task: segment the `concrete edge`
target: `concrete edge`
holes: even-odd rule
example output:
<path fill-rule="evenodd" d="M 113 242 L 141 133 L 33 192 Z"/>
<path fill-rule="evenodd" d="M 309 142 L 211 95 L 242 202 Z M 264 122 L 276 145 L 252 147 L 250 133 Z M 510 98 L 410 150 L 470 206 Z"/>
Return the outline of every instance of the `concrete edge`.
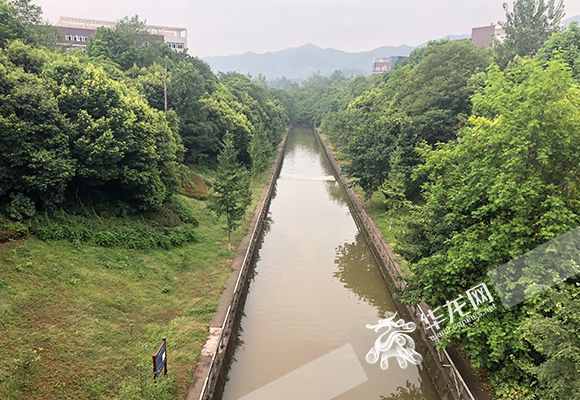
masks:
<path fill-rule="evenodd" d="M 443 379 L 447 382 L 443 385 L 438 385 L 437 382 L 433 382 L 442 399 L 449 397 L 454 400 L 487 400 L 491 398 L 484 389 L 477 373 L 466 359 L 460 356 L 458 351 L 452 349 L 442 352 L 436 348 L 421 329 L 420 335 L 423 342 L 423 347 L 428 351 L 435 365 L 431 367 L 432 379 Z M 353 216 L 359 228 L 363 233 L 370 244 L 372 252 L 380 267 L 382 275 L 390 286 L 397 290 L 403 289 L 406 284 L 401 269 L 394 252 L 384 239 L 378 228 L 366 211 L 364 204 L 359 197 L 348 185 L 341 173 L 341 169 L 335 158 L 334 153 L 323 140 L 318 129 L 315 129 L 315 135 L 329 162 L 338 181 L 346 191 Z M 405 305 L 401 305 L 405 313 L 420 327 L 421 321 L 416 311 Z"/>
<path fill-rule="evenodd" d="M 247 283 L 243 282 L 247 277 L 247 273 L 254 255 L 255 247 L 262 233 L 265 220 L 268 214 L 269 206 L 274 192 L 275 184 L 282 166 L 288 137 L 287 132 L 277 150 L 277 156 L 272 168 L 272 172 L 267 185 L 263 188 L 261 197 L 250 222 L 250 228 L 236 250 L 236 254 L 231 265 L 232 272 L 226 284 L 219 301 L 217 310 L 209 326 L 208 338 L 202 349 L 200 357 L 193 372 L 193 381 L 187 391 L 186 400 L 192 400 L 209 399 L 213 397 L 217 380 L 223 373 L 225 366 L 225 358 L 233 332 L 231 328 L 240 312 L 241 300 L 244 294 L 244 290 L 237 290 L 238 282 Z M 214 376 L 213 382 L 208 381 Z"/>

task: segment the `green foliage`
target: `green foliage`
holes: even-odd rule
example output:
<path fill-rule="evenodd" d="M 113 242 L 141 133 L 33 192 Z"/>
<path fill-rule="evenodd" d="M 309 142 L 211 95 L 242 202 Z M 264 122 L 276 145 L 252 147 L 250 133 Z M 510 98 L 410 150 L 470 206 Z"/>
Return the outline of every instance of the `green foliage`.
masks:
<path fill-rule="evenodd" d="M 194 230 L 198 223 L 190 206 L 181 197 L 176 197 L 159 211 L 149 213 L 144 216 L 127 216 L 123 217 L 100 215 L 91 210 L 80 210 L 76 214 L 61 211 L 50 215 L 38 216 L 33 222 L 32 231 L 39 238 L 46 241 L 65 240 L 77 245 L 86 244 L 110 248 L 143 249 L 169 249 L 181 246 L 196 240 Z"/>
<path fill-rule="evenodd" d="M 424 204 L 416 208 L 411 218 L 415 221 L 406 240 L 415 247 L 406 255 L 412 262 L 413 278 L 410 289 L 417 297 L 431 304 L 440 304 L 484 279 L 487 269 L 500 265 L 577 226 L 580 222 L 580 201 L 578 195 L 580 156 L 577 150 L 580 146 L 580 88 L 564 64 L 558 60 L 549 61 L 545 69 L 539 61 L 528 60 L 515 63 L 506 73 L 493 66 L 488 72 L 485 87 L 473 97 L 474 114 L 465 128 L 461 130 L 458 141 L 439 146 L 435 151 L 425 148 L 420 151 L 427 161 L 420 169 L 429 176 L 424 188 Z M 554 337 L 543 339 L 536 335 L 543 329 L 549 335 L 550 320 L 543 321 L 537 314 L 550 318 L 564 305 L 554 300 L 563 296 L 556 293 L 544 303 L 526 305 L 527 313 L 498 313 L 495 318 L 458 335 L 475 362 L 492 371 L 500 399 L 523 398 L 536 399 L 555 398 L 570 390 L 570 386 L 563 386 L 562 381 L 574 381 L 570 376 L 578 367 L 578 360 L 565 357 L 562 349 L 575 349 L 578 344 L 575 335 L 567 337 L 559 333 Z M 535 381 L 541 382 L 543 395 L 532 394 L 528 388 Z M 562 290 L 571 294 L 578 294 L 578 286 L 565 285 Z M 563 316 L 575 312 L 562 308 Z M 559 368 L 569 365 L 566 375 Z M 557 375 L 563 376 L 561 381 L 552 378 Z"/>
<path fill-rule="evenodd" d="M 507 36 L 505 42 L 498 45 L 497 54 L 497 59 L 500 64 L 505 66 L 516 56 L 533 56 L 540 49 L 551 34 L 560 30 L 561 22 L 565 14 L 565 10 L 563 0 L 516 0 L 511 10 L 508 3 L 504 3 L 504 8 L 506 12 L 506 21 L 503 25 Z"/>
<path fill-rule="evenodd" d="M 447 294 L 441 287 L 464 288 L 481 277 L 483 264 L 506 261 L 572 227 L 579 222 L 577 191 L 580 160 L 576 149 L 580 144 L 580 108 L 578 88 L 561 62 L 553 60 L 545 71 L 535 60 L 519 63 L 506 73 L 493 66 L 488 73 L 486 88 L 474 97 L 474 114 L 468 127 L 461 131 L 460 140 L 440 147 L 433 151 L 424 148 L 422 152 L 427 161 L 421 169 L 429 175 L 429 182 L 425 187 L 425 203 L 417 217 L 422 226 L 425 249 L 418 254 L 409 254 L 412 260 L 420 260 L 416 271 L 430 271 L 419 287 L 430 287 L 429 301 L 439 301 Z M 444 277 L 444 282 L 434 285 L 433 276 Z"/>
<path fill-rule="evenodd" d="M 8 40 L 19 39 L 23 39 L 27 37 L 28 33 L 26 27 L 18 17 L 13 7 L 4 0 L 0 0 L 0 47 L 4 47 Z"/>
<path fill-rule="evenodd" d="M 21 194 L 12 194 L 10 197 L 10 201 L 6 208 L 6 213 L 9 218 L 16 221 L 20 221 L 31 218 L 35 215 L 36 211 L 35 205 L 33 201 L 29 198 Z"/>
<path fill-rule="evenodd" d="M 569 65 L 576 80 L 580 80 L 580 26 L 576 23 L 572 23 L 565 31 L 554 33 L 547 41 L 538 53 L 538 58 L 547 61 L 560 57 Z"/>
<path fill-rule="evenodd" d="M 19 39 L 27 43 L 48 46 L 54 46 L 56 43 L 56 30 L 42 21 L 42 10 L 38 5 L 34 4 L 34 0 L 0 0 L 0 47 L 4 47 L 9 40 Z"/>
<path fill-rule="evenodd" d="M 9 195 L 19 193 L 27 196 L 39 204 L 48 205 L 55 204 L 63 201 L 66 189 L 75 172 L 75 161 L 71 153 L 71 130 L 67 120 L 61 112 L 50 82 L 37 75 L 28 73 L 6 60 L 0 57 L 0 133 L 0 203 L 6 200 Z"/>
<path fill-rule="evenodd" d="M 142 67 L 151 65 L 165 56 L 171 55 L 172 52 L 162 39 L 147 32 L 145 23 L 136 16 L 131 18 L 125 18 L 118 23 L 114 28 L 108 28 L 104 27 L 97 29 L 96 35 L 89 43 L 87 47 L 87 52 L 90 57 L 110 59 L 126 70 L 134 66 Z"/>
<path fill-rule="evenodd" d="M 578 312 L 580 305 L 580 288 L 577 282 L 576 286 L 566 285 L 560 289 L 551 290 L 541 298 L 531 311 L 528 317 L 524 320 L 520 329 L 522 338 L 531 346 L 536 353 L 542 355 L 542 362 L 530 365 L 530 371 L 539 383 L 539 399 L 555 400 L 568 398 L 571 393 L 580 393 L 580 339 L 577 334 L 580 330 L 580 316 Z"/>
<path fill-rule="evenodd" d="M 249 152 L 252 162 L 252 171 L 254 175 L 259 174 L 265 170 L 270 164 L 275 149 L 263 130 L 259 130 L 252 135 L 249 147 Z"/>
<path fill-rule="evenodd" d="M 231 233 L 239 226 L 247 208 L 251 201 L 251 196 L 249 176 L 248 172 L 239 164 L 237 152 L 234 145 L 234 138 L 231 133 L 227 133 L 224 140 L 224 147 L 218 158 L 218 166 L 214 184 L 210 196 L 208 208 L 219 217 L 225 217 L 225 224 L 226 230 L 231 242 Z"/>
<path fill-rule="evenodd" d="M 103 69 L 91 64 L 85 65 L 72 61 L 63 61 L 49 65 L 46 72 L 60 88 L 58 99 L 60 109 L 71 122 L 75 134 L 72 150 L 77 157 L 77 179 L 74 186 L 75 192 L 90 193 L 103 186 L 122 186 L 117 193 L 126 195 L 126 200 L 133 202 L 138 207 L 144 209 L 160 208 L 176 187 L 176 169 L 181 157 L 182 147 L 179 137 L 162 113 L 153 109 L 139 96 L 124 85 L 109 78 Z"/>
<path fill-rule="evenodd" d="M 216 127 L 222 122 L 215 121 L 216 116 L 206 111 L 203 99 L 215 93 L 218 85 L 216 77 L 212 74 L 207 65 L 196 59 L 191 58 L 175 63 L 170 69 L 171 76 L 168 88 L 169 105 L 180 117 L 180 131 L 186 150 L 186 159 L 191 162 L 202 162 L 214 160 L 219 150 L 219 142 L 223 136 L 223 131 Z"/>
<path fill-rule="evenodd" d="M 373 77 L 369 78 L 359 77 L 351 79 L 346 78 L 342 73 L 337 72 L 329 77 L 314 75 L 299 86 L 290 85 L 286 90 L 292 98 L 291 109 L 292 107 L 292 123 L 299 125 L 304 125 L 317 127 L 321 125 L 324 117 L 329 114 L 341 111 L 351 100 L 361 94 L 363 91 L 371 86 L 371 82 L 379 78 Z"/>
<path fill-rule="evenodd" d="M 389 171 L 389 163 L 394 146 L 394 143 L 398 135 L 405 127 L 408 122 L 404 116 L 398 115 L 388 115 L 376 119 L 374 118 L 365 125 L 363 129 L 354 130 L 353 136 L 345 148 L 345 152 L 349 157 L 351 161 L 346 170 L 355 180 L 358 185 L 364 190 L 367 196 L 370 196 L 384 181 Z"/>
<path fill-rule="evenodd" d="M 457 131 L 465 122 L 471 110 L 469 99 L 475 88 L 471 78 L 489 65 L 491 55 L 486 51 L 477 49 L 469 41 L 432 42 L 427 47 L 415 51 L 407 62 L 398 67 L 370 89 L 364 91 L 340 111 L 331 111 L 323 118 L 322 129 L 330 136 L 352 163 L 347 169 L 368 195 L 381 186 L 389 174 L 391 155 L 396 151 L 398 155 L 398 166 L 397 179 L 401 179 L 404 187 L 397 188 L 410 197 L 417 196 L 420 180 L 412 180 L 411 171 L 422 161 L 415 151 L 415 146 L 422 142 L 433 144 L 454 139 Z M 356 88 L 365 88 L 358 81 Z M 358 93 L 357 89 L 346 92 Z"/>
<path fill-rule="evenodd" d="M 0 324 L 7 342 L 19 341 L 17 348 L 1 349 L 11 354 L 0 372 L 0 398 L 22 398 L 33 392 L 47 398 L 78 398 L 165 399 L 182 397 L 191 377 L 190 370 L 206 339 L 208 326 L 228 275 L 227 268 L 223 268 L 232 254 L 223 248 L 224 233 L 204 202 L 174 194 L 178 192 L 194 198 L 207 199 L 207 182 L 197 172 L 210 177 L 227 130 L 236 135 L 229 146 L 228 171 L 217 175 L 216 189 L 234 187 L 235 191 L 224 191 L 224 199 L 236 198 L 226 212 L 228 235 L 241 224 L 240 218 L 250 201 L 249 177 L 239 160 L 248 166 L 266 162 L 263 158 L 279 140 L 288 121 L 282 95 L 266 88 L 262 82 L 239 76 L 218 77 L 199 59 L 171 52 L 161 40 L 146 33 L 139 18 L 125 19 L 115 29 L 100 29 L 86 54 L 79 51 L 67 53 L 40 48 L 51 43 L 54 33 L 40 22 L 40 10 L 27 0 L 0 1 L 0 244 L 0 292 L 10 294 L 0 307 Z M 155 383 L 151 380 L 149 363 L 152 345 L 165 335 L 170 337 L 171 376 Z M 57 373 L 64 385 L 45 385 Z M 261 138 L 251 146 L 256 162 L 250 157 L 249 142 L 256 135 Z M 227 239 L 236 244 L 243 229 Z M 46 320 L 59 325 L 57 330 L 46 328 Z M 186 161 L 206 164 L 194 166 L 182 164 L 184 153 Z M 13 243 L 4 242 L 28 238 L 31 232 L 37 237 Z M 75 337 L 73 342 L 60 341 L 60 337 Z M 169 110 L 165 113 L 165 88 Z"/>
<path fill-rule="evenodd" d="M 201 136 L 186 137 L 190 144 L 191 148 L 197 149 L 209 158 L 214 158 L 219 152 L 225 132 L 230 132 L 239 151 L 246 162 L 249 157 L 248 152 L 248 144 L 253 127 L 243 109 L 243 105 L 238 102 L 230 91 L 222 84 L 212 94 L 201 99 L 202 109 L 208 116 L 209 123 L 207 132 L 207 135 Z M 196 158 L 200 159 L 199 154 Z"/>
<path fill-rule="evenodd" d="M 349 83 L 324 84 L 319 81 L 309 87 L 318 100 L 310 99 L 314 112 L 298 118 L 309 123 L 322 121 L 322 131 L 330 137 L 344 158 L 345 169 L 368 197 L 369 211 L 387 238 L 410 263 L 409 284 L 403 296 L 410 302 L 426 302 L 436 307 L 486 279 L 488 271 L 580 225 L 580 154 L 580 95 L 578 81 L 578 27 L 573 25 L 565 31 L 554 33 L 561 18 L 557 2 L 519 1 L 509 22 L 512 26 L 511 39 L 496 54 L 508 68 L 502 71 L 497 65 L 489 66 L 491 53 L 474 48 L 469 42 L 436 42 L 414 52 L 409 59 L 346 103 L 330 99 L 329 92 L 338 99 Z M 500 400 L 534 400 L 574 398 L 579 389 L 578 299 L 580 295 L 578 280 L 574 278 L 511 310 L 500 309 L 467 327 L 455 327 L 444 344 L 459 343 L 475 367 L 486 369 L 495 397 Z M 288 92 L 295 95 L 298 110 L 306 103 L 299 96 L 302 89 L 290 86 Z M 514 59 L 516 48 L 524 55 L 539 52 L 535 59 L 524 57 Z"/>
<path fill-rule="evenodd" d="M 389 162 L 389 173 L 379 189 L 383 196 L 387 207 L 390 210 L 402 210 L 409 207 L 411 203 L 407 200 L 406 191 L 406 183 L 408 180 L 409 173 L 403 164 L 403 158 L 402 149 L 399 147 L 394 150 L 391 154 Z"/>
<path fill-rule="evenodd" d="M 18 240 L 27 238 L 29 235 L 29 226 L 22 222 L 15 222 L 4 217 L 0 216 L 0 243 L 8 242 L 12 240 Z"/>
<path fill-rule="evenodd" d="M 115 197 L 132 203 L 137 208 L 146 209 L 160 208 L 175 189 L 176 183 L 175 171 L 180 160 L 182 147 L 179 137 L 164 115 L 150 107 L 139 95 L 124 84 L 109 77 L 102 67 L 73 56 L 64 57 L 51 52 L 38 50 L 14 41 L 4 52 L 0 60 L 0 130 L 3 134 L 0 138 L 0 203 L 6 201 L 7 195 L 20 193 L 28 197 L 41 207 L 51 207 L 62 203 L 72 193 L 78 197 Z"/>
<path fill-rule="evenodd" d="M 136 67 L 128 71 L 128 75 L 136 81 L 137 87 L 140 92 L 152 107 L 160 111 L 165 111 L 165 85 L 169 85 L 170 74 L 163 65 L 155 64 L 148 67 L 142 68 Z"/>
<path fill-rule="evenodd" d="M 470 41 L 441 41 L 431 43 L 426 47 L 418 50 L 412 54 L 408 64 L 403 66 L 387 79 L 384 89 L 384 95 L 392 101 L 392 107 L 408 114 L 412 119 L 417 142 L 425 141 L 430 144 L 448 141 L 455 138 L 456 133 L 469 115 L 471 108 L 469 99 L 474 90 L 470 82 L 474 74 L 484 71 L 490 63 L 491 55 L 488 51 L 476 48 Z"/>
<path fill-rule="evenodd" d="M 41 7 L 35 4 L 34 0 L 8 0 L 8 4 L 12 7 L 16 16 L 19 21 L 25 25 L 30 27 L 42 24 L 42 11 Z"/>
<path fill-rule="evenodd" d="M 282 134 L 288 124 L 288 119 L 285 111 L 278 101 L 260 81 L 253 81 L 245 75 L 234 73 L 220 75 L 221 80 L 235 98 L 240 105 L 240 111 L 245 115 L 249 122 L 250 126 L 250 135 L 236 135 L 236 146 L 239 152 L 238 157 L 241 162 L 246 166 L 250 166 L 252 161 L 249 152 L 249 143 L 252 134 L 263 135 L 268 139 L 262 142 L 267 147 L 263 150 L 268 151 L 269 146 L 279 142 Z"/>

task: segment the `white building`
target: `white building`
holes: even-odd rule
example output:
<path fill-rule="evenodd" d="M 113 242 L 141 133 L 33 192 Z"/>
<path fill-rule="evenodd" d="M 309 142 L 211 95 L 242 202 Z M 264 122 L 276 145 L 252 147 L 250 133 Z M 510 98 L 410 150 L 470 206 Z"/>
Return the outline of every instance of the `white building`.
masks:
<path fill-rule="evenodd" d="M 97 29 L 101 27 L 114 28 L 117 22 L 68 17 L 60 17 L 56 25 L 56 29 L 63 32 L 64 45 L 69 44 L 75 47 L 85 47 L 87 42 L 93 37 Z M 171 48 L 177 51 L 187 51 L 187 29 L 174 27 L 163 26 L 147 25 L 146 28 L 151 35 L 162 37 L 164 42 Z M 79 34 L 76 33 L 78 30 Z"/>

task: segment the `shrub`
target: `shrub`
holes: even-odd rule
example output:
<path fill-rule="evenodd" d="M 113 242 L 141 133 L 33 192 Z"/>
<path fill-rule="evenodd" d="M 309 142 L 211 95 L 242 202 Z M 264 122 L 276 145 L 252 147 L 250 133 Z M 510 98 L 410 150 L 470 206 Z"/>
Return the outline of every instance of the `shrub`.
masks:
<path fill-rule="evenodd" d="M 36 211 L 34 203 L 31 199 L 21 194 L 11 194 L 11 200 L 6 209 L 8 216 L 12 219 L 16 221 L 21 221 L 32 217 L 35 215 Z"/>
<path fill-rule="evenodd" d="M 29 226 L 21 222 L 15 222 L 4 219 L 0 216 L 0 243 L 6 242 L 11 240 L 15 240 L 24 239 L 29 236 Z"/>
<path fill-rule="evenodd" d="M 100 215 L 93 209 L 77 209 L 77 214 L 61 211 L 48 215 L 43 215 L 34 219 L 32 226 L 32 231 L 39 239 L 48 241 L 55 240 L 64 240 L 76 244 L 84 243 L 109 248 L 146 249 L 162 248 L 167 249 L 178 247 L 196 240 L 194 229 L 198 225 L 192 211 L 183 200 L 176 198 L 156 213 L 151 212 L 143 216 L 132 215 L 123 217 L 109 216 L 105 212 Z"/>

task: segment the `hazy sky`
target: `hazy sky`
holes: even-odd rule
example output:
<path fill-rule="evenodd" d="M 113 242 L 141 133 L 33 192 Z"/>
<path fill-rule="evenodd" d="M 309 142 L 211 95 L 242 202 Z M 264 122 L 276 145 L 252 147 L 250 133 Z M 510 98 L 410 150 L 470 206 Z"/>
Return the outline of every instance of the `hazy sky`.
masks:
<path fill-rule="evenodd" d="M 248 51 L 261 52 L 302 45 L 308 43 L 350 51 L 367 50 L 385 45 L 415 45 L 451 34 L 470 33 L 473 26 L 485 25 L 502 19 L 504 12 L 502 8 L 503 0 L 204 0 L 36 0 L 43 8 L 46 17 L 53 23 L 59 16 L 88 17 L 99 19 L 116 20 L 124 16 L 137 14 L 151 24 L 186 27 L 189 32 L 189 46 L 191 54 L 201 56 L 234 54 Z M 580 0 L 566 0 L 568 16 L 580 15 Z"/>

